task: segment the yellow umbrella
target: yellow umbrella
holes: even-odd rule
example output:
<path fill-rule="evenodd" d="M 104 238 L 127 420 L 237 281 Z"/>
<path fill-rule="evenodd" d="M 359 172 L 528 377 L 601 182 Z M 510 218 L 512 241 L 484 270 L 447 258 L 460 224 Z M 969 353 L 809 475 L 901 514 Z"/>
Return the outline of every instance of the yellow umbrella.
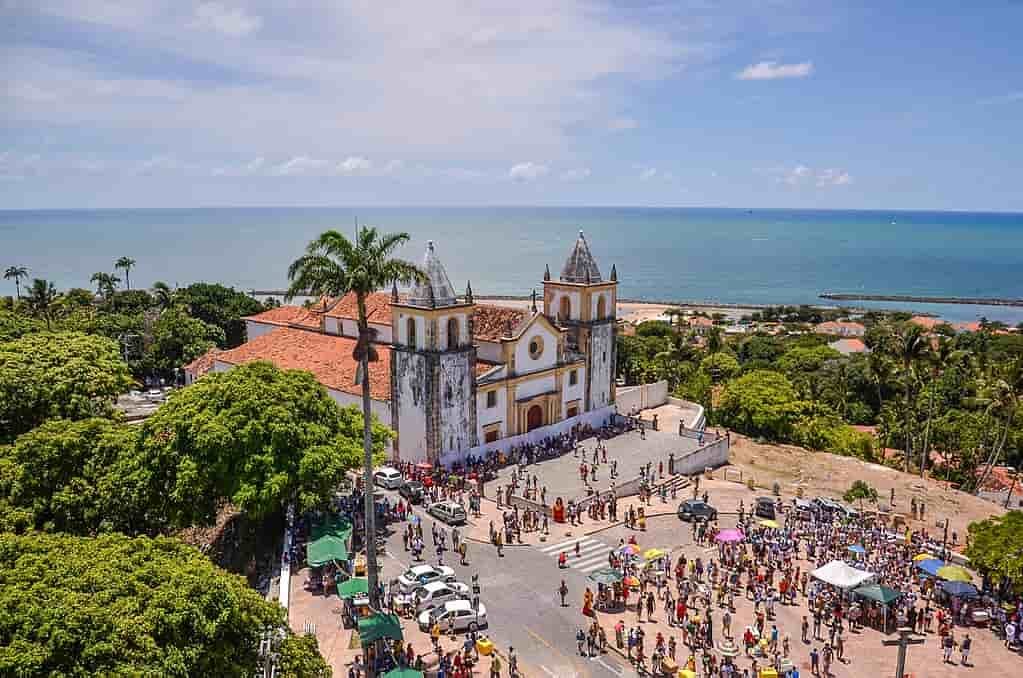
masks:
<path fill-rule="evenodd" d="M 697 674 L 693 671 L 688 669 L 680 669 L 678 673 L 678 678 L 697 678 Z"/>
<path fill-rule="evenodd" d="M 640 584 L 639 579 L 633 576 L 625 577 L 623 581 L 624 585 L 631 587 L 638 587 Z"/>
<path fill-rule="evenodd" d="M 779 523 L 777 521 L 770 519 L 763 519 L 759 521 L 760 525 L 765 527 L 772 528 L 776 529 L 780 527 Z"/>
<path fill-rule="evenodd" d="M 946 565 L 937 569 L 936 574 L 938 577 L 949 581 L 972 582 L 972 575 L 965 569 L 959 566 L 953 565 Z"/>
<path fill-rule="evenodd" d="M 936 559 L 936 557 L 928 553 L 920 553 L 913 558 L 913 561 L 916 562 L 929 559 Z"/>
<path fill-rule="evenodd" d="M 657 548 L 651 548 L 643 553 L 643 558 L 648 561 L 655 560 L 667 554 L 664 550 Z"/>

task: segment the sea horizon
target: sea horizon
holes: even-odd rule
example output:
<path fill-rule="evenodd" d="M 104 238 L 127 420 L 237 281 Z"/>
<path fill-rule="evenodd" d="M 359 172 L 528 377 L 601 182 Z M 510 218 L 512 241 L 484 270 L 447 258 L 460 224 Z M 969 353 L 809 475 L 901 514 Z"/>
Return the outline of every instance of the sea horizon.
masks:
<path fill-rule="evenodd" d="M 413 241 L 399 254 L 417 261 L 427 240 L 433 240 L 457 290 L 471 280 L 477 296 L 524 296 L 541 287 L 545 265 L 556 277 L 579 229 L 584 231 L 605 278 L 616 264 L 622 298 L 715 304 L 848 306 L 930 313 L 955 322 L 986 318 L 1014 324 L 1023 321 L 1023 307 L 852 301 L 843 304 L 817 297 L 821 292 L 981 298 L 1023 298 L 1023 281 L 1018 273 L 1023 257 L 1023 212 L 873 209 L 869 210 L 639 206 L 397 206 L 364 206 L 105 208 L 0 210 L 0 249 L 4 265 L 27 265 L 33 276 L 52 280 L 60 287 L 90 287 L 89 278 L 95 271 L 113 271 L 113 261 L 124 254 L 139 260 L 131 282 L 147 287 L 157 280 L 182 285 L 197 281 L 220 282 L 243 290 L 285 288 L 287 267 L 309 241 L 324 229 L 353 230 L 356 219 L 385 231 L 409 231 Z"/>

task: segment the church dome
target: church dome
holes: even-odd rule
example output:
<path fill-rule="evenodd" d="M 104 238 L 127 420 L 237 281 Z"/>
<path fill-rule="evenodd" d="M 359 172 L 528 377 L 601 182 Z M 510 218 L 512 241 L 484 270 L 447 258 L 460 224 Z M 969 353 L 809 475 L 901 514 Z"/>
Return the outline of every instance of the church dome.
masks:
<path fill-rule="evenodd" d="M 601 282 L 602 278 L 598 267 L 592 256 L 583 233 L 580 229 L 578 238 L 572 250 L 561 271 L 560 278 L 563 282 L 578 283 L 592 283 Z"/>
<path fill-rule="evenodd" d="M 427 281 L 420 283 L 416 283 L 409 294 L 408 301 L 410 305 L 426 307 L 440 307 L 458 304 L 454 289 L 442 264 L 436 254 L 432 239 L 428 244 L 421 268 L 427 274 Z"/>

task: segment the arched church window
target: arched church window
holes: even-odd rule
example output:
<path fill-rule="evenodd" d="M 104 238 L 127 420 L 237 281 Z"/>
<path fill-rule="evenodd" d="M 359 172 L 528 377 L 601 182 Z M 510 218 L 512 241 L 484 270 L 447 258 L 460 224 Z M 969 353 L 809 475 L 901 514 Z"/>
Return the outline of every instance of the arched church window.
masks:
<path fill-rule="evenodd" d="M 458 348 L 459 344 L 459 322 L 457 317 L 453 317 L 448 320 L 447 327 L 447 341 L 448 349 L 451 350 Z"/>
<path fill-rule="evenodd" d="M 570 318 L 571 308 L 570 299 L 566 296 L 562 296 L 560 300 L 560 305 L 558 315 L 559 320 L 567 320 Z"/>
<path fill-rule="evenodd" d="M 416 322 L 414 318 L 409 318 L 407 321 L 407 344 L 412 347 L 416 347 L 417 343 L 416 332 Z"/>
<path fill-rule="evenodd" d="M 606 318 L 606 306 L 605 295 L 598 296 L 597 309 L 597 315 L 596 317 L 598 320 Z"/>

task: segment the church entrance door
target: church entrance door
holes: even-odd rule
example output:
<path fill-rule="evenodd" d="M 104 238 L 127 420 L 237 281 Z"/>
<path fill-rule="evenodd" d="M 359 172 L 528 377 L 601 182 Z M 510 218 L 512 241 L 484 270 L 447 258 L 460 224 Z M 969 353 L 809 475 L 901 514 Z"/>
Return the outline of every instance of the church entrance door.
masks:
<path fill-rule="evenodd" d="M 542 426 L 543 426 L 543 413 L 541 405 L 534 405 L 527 411 L 527 431 L 531 431 Z"/>

